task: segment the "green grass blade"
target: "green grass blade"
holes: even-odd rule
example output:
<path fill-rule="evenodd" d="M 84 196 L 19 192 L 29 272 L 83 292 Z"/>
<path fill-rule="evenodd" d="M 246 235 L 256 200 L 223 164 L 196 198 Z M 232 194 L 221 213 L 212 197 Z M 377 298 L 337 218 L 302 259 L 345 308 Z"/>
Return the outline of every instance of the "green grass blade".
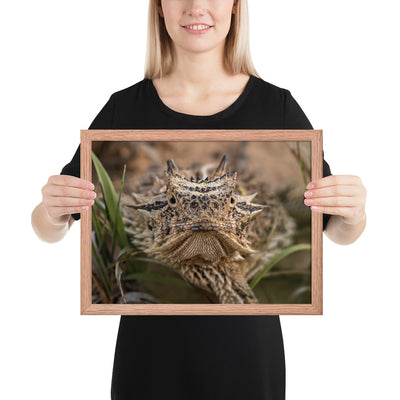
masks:
<path fill-rule="evenodd" d="M 123 223 L 120 209 L 120 201 L 123 187 L 125 178 L 126 166 L 125 164 L 124 166 L 123 173 L 117 202 L 116 206 L 115 215 L 115 225 L 114 223 L 112 238 L 111 253 L 114 257 L 115 248 L 115 244 L 117 240 L 117 232 L 124 232 L 125 234 L 125 228 Z M 118 218 L 118 213 L 121 217 L 121 218 Z"/>
<path fill-rule="evenodd" d="M 299 163 L 301 168 L 303 179 L 305 186 L 307 186 L 307 180 L 306 176 L 305 169 L 301 156 L 300 151 L 299 142 L 297 142 L 297 154 Z"/>
<path fill-rule="evenodd" d="M 103 282 L 104 289 L 105 289 L 108 296 L 111 297 L 112 295 L 112 290 L 111 285 L 108 279 L 106 268 L 103 263 L 103 261 L 100 255 L 97 250 L 98 250 L 93 242 L 92 243 L 92 253 L 97 263 L 101 281 Z"/>
<path fill-rule="evenodd" d="M 249 284 L 250 288 L 254 288 L 259 281 L 263 278 L 264 274 L 268 271 L 276 264 L 283 259 L 289 255 L 298 251 L 307 250 L 311 249 L 311 245 L 309 244 L 296 244 L 284 250 L 267 263 L 265 267 L 253 278 Z"/>
<path fill-rule="evenodd" d="M 94 201 L 95 204 L 99 209 L 105 218 L 107 218 L 107 212 L 105 208 L 101 202 L 96 198 Z"/>
<path fill-rule="evenodd" d="M 97 157 L 93 151 L 92 154 L 92 159 L 102 188 L 104 199 L 106 205 L 108 218 L 111 226 L 113 230 L 116 225 L 116 237 L 118 245 L 122 248 L 127 247 L 129 243 L 128 238 L 125 231 L 121 213 L 119 209 L 118 200 L 117 195 L 111 180 L 108 174 L 100 161 Z"/>
<path fill-rule="evenodd" d="M 97 242 L 98 243 L 100 244 L 99 249 L 101 253 L 101 251 L 102 246 L 104 239 L 104 234 L 102 233 L 100 220 L 99 219 L 96 213 L 95 209 L 93 209 L 92 216 L 92 222 L 95 233 L 96 234 Z"/>
<path fill-rule="evenodd" d="M 124 303 L 126 303 L 126 299 L 125 298 L 123 289 L 121 281 L 121 277 L 123 273 L 123 272 L 119 265 L 119 264 L 118 260 L 115 267 L 115 275 L 118 287 L 120 290 L 121 296 Z"/>

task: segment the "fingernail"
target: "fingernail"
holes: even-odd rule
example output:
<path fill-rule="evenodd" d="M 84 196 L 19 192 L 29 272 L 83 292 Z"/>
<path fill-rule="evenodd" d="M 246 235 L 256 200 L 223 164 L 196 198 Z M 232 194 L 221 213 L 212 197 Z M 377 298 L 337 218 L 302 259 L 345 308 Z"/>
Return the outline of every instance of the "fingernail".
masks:
<path fill-rule="evenodd" d="M 92 183 L 88 183 L 87 185 L 87 189 L 88 187 L 89 189 L 94 190 L 94 185 Z"/>
<path fill-rule="evenodd" d="M 312 189 L 316 186 L 312 183 L 310 183 L 307 185 L 307 189 Z"/>

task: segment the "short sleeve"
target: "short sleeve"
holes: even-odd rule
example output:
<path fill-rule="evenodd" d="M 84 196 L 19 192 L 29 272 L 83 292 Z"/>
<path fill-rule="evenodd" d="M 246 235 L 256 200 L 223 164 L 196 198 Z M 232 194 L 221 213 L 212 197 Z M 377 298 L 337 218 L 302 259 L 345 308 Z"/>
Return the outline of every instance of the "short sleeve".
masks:
<path fill-rule="evenodd" d="M 297 102 L 288 90 L 284 89 L 285 102 L 284 117 L 284 129 L 313 129 L 312 125 L 303 111 Z M 324 151 L 323 154 L 323 177 L 327 176 L 332 175 L 329 165 L 324 158 Z M 330 214 L 323 214 L 323 230 L 325 230 L 329 220 L 331 216 Z"/>
<path fill-rule="evenodd" d="M 90 125 L 88 129 L 112 129 L 113 122 L 114 108 L 114 95 L 111 95 L 108 101 L 101 110 Z M 71 175 L 76 177 L 80 177 L 80 145 L 79 145 L 71 161 L 62 168 L 60 175 Z M 74 220 L 79 220 L 81 214 L 77 213 L 72 215 Z"/>

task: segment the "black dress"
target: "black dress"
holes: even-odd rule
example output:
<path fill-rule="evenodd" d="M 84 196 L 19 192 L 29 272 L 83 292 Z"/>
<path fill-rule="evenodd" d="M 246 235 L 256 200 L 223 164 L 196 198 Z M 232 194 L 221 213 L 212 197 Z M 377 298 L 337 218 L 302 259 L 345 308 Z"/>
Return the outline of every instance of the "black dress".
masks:
<path fill-rule="evenodd" d="M 285 363 L 283 342 L 279 316 L 236 316 L 227 315 L 177 316 L 154 315 L 148 316 L 121 316 L 115 352 L 111 391 L 111 399 L 116 400 L 158 400 L 163 399 L 186 400 L 204 399 L 211 400 L 285 400 Z M 308 119 L 288 90 L 280 88 L 252 75 L 244 90 L 234 103 L 224 110 L 209 116 L 195 116 L 174 111 L 163 103 L 150 79 L 145 79 L 123 90 L 114 93 L 91 124 L 89 129 L 313 129 Z M 62 170 L 62 174 L 80 176 L 80 150 L 79 146 L 73 158 Z M 324 160 L 324 177 L 331 174 L 329 166 Z M 330 216 L 323 214 L 324 230 Z M 80 214 L 73 214 L 74 219 L 79 219 Z"/>

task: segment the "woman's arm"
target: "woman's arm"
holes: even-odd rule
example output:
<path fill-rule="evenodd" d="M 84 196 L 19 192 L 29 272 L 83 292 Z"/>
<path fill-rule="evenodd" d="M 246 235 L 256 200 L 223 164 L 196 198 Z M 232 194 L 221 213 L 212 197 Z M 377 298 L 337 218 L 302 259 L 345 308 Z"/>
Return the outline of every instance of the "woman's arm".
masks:
<path fill-rule="evenodd" d="M 343 245 L 352 243 L 358 239 L 364 230 L 366 225 L 366 219 L 365 206 L 367 191 L 359 177 L 351 175 L 331 175 L 324 178 L 311 182 L 307 186 L 307 190 L 304 194 L 306 198 L 303 203 L 310 206 L 312 211 L 328 214 L 332 215 L 325 230 L 326 236 L 334 242 Z"/>
<path fill-rule="evenodd" d="M 33 229 L 38 237 L 45 242 L 52 243 L 60 241 L 66 234 L 72 224 L 74 220 L 70 215 L 66 215 L 62 217 L 54 219 L 48 213 L 42 201 L 35 208 L 32 213 L 31 218 L 31 222 Z"/>
<path fill-rule="evenodd" d="M 66 234 L 73 222 L 72 214 L 85 212 L 88 208 L 94 204 L 94 199 L 97 195 L 94 191 L 94 185 L 90 182 L 73 176 L 65 175 L 55 175 L 50 177 L 47 183 L 42 189 L 42 201 L 33 211 L 31 217 L 31 224 L 37 236 L 42 240 L 51 243 L 61 240 Z"/>
<path fill-rule="evenodd" d="M 366 225 L 366 214 L 359 222 L 352 224 L 348 224 L 344 222 L 342 217 L 338 215 L 333 215 L 329 220 L 328 224 L 324 232 L 329 239 L 338 244 L 344 244 L 342 245 L 350 244 L 357 240 L 360 236 L 364 230 Z"/>

